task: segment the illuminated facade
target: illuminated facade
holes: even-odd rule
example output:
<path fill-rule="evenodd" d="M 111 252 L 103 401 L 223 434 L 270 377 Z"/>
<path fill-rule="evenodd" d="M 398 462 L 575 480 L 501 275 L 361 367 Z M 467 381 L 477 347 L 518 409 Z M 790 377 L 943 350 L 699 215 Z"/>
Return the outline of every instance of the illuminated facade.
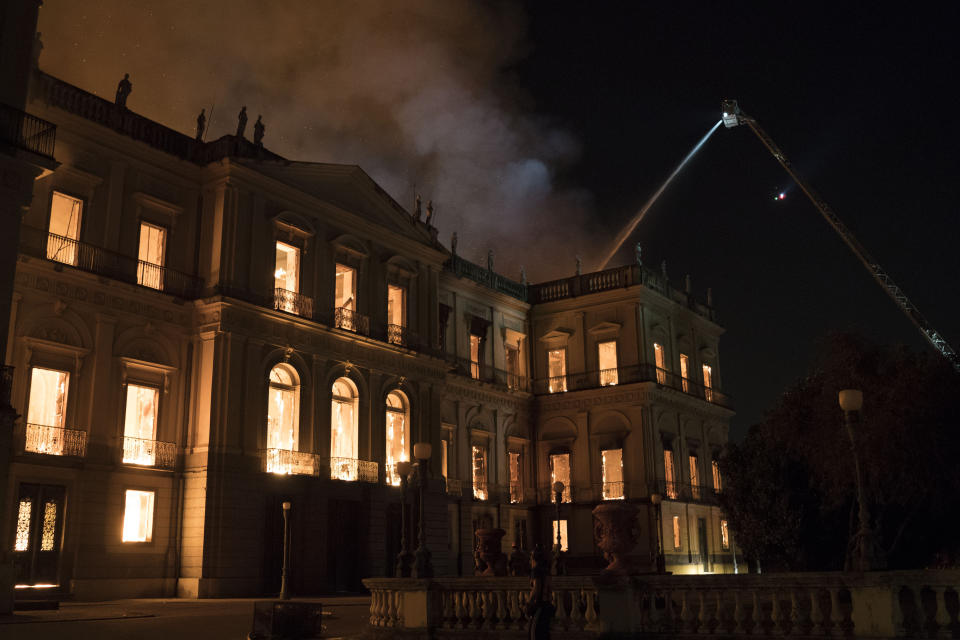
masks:
<path fill-rule="evenodd" d="M 598 564 L 589 510 L 602 500 L 640 501 L 660 492 L 668 570 L 729 570 L 729 533 L 700 478 L 720 478 L 710 461 L 724 444 L 730 411 L 720 390 L 714 312 L 637 265 L 538 285 L 519 284 L 444 249 L 431 227 L 396 204 L 358 167 L 288 161 L 233 135 L 204 144 L 37 71 L 29 109 L 57 126 L 56 170 L 35 182 L 32 202 L 23 220 L 6 362 L 14 368 L 12 400 L 20 418 L 9 482 L 11 541 L 21 584 L 54 583 L 81 599 L 124 596 L 221 596 L 269 593 L 279 588 L 282 542 L 281 502 L 292 501 L 292 589 L 297 593 L 359 588 L 361 577 L 391 573 L 400 544 L 399 462 L 410 460 L 414 442 L 433 443 L 427 538 L 437 575 L 472 575 L 475 529 L 500 526 L 522 548 L 556 540 L 552 483 L 562 481 L 560 536 L 573 570 L 593 570 Z"/>

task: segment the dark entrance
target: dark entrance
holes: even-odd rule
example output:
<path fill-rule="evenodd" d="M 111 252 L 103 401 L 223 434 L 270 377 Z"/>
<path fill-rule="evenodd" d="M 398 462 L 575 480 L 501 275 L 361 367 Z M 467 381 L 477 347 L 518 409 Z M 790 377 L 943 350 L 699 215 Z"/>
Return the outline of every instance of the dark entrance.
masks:
<path fill-rule="evenodd" d="M 266 500 L 264 523 L 264 550 L 263 589 L 265 594 L 274 595 L 280 593 L 283 557 L 283 524 L 282 498 L 271 497 Z"/>
<path fill-rule="evenodd" d="M 31 585 L 59 585 L 59 564 L 64 517 L 65 487 L 56 485 L 21 484 L 14 512 L 13 560 L 17 571 L 16 584 Z"/>
<path fill-rule="evenodd" d="M 704 518 L 698 518 L 698 538 L 702 567 L 704 572 L 708 572 L 710 570 L 709 563 L 709 552 L 706 521 Z"/>
<path fill-rule="evenodd" d="M 362 547 L 360 520 L 364 517 L 364 511 L 359 503 L 351 501 L 331 500 L 329 504 L 328 564 L 329 570 L 329 586 L 338 591 L 360 592 L 363 588 L 361 581 L 361 564 L 364 560 L 360 551 Z"/>

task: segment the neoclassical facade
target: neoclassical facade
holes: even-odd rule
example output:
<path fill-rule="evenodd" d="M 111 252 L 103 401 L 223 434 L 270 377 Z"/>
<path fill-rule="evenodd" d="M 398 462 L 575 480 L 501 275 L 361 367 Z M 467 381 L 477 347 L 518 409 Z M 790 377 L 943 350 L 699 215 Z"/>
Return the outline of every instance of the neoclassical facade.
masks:
<path fill-rule="evenodd" d="M 655 567 L 660 550 L 668 571 L 729 572 L 737 566 L 734 547 L 714 494 L 723 488 L 714 460 L 726 442 L 731 409 L 722 391 L 718 346 L 721 331 L 711 307 L 640 264 L 538 284 L 517 283 L 444 247 L 418 206 L 408 213 L 357 166 L 290 161 L 238 136 L 203 143 L 37 70 L 32 75 L 27 111 L 56 126 L 55 169 L 37 178 L 21 227 L 5 363 L 12 369 L 11 403 L 18 413 L 7 491 L 9 547 L 23 588 L 51 585 L 80 599 L 128 596 L 240 596 L 275 592 L 279 587 L 283 534 L 282 503 L 289 502 L 294 593 L 361 589 L 360 578 L 392 573 L 401 543 L 401 491 L 397 462 L 411 459 L 414 442 L 431 443 L 430 480 L 424 504 L 427 540 L 437 575 L 472 575 L 476 528 L 502 527 L 507 545 L 554 544 L 559 531 L 568 572 L 590 572 L 604 565 L 594 541 L 591 509 L 603 500 L 629 500 L 642 505 L 640 555 Z M 558 511 L 550 486 L 565 483 Z"/>

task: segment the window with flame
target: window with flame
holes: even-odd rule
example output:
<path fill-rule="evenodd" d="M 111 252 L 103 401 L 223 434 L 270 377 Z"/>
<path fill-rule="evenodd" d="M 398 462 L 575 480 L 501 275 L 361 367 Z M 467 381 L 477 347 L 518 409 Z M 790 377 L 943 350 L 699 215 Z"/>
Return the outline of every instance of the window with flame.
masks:
<path fill-rule="evenodd" d="M 567 389 L 566 370 L 566 347 L 549 350 L 547 354 L 548 364 L 548 390 L 550 393 L 565 392 Z"/>
<path fill-rule="evenodd" d="M 670 449 L 664 449 L 664 464 L 665 492 L 668 498 L 673 499 L 677 498 L 676 476 L 674 456 L 674 452 Z"/>
<path fill-rule="evenodd" d="M 409 460 L 409 405 L 405 394 L 397 389 L 387 394 L 386 403 L 386 479 L 388 484 L 399 486 L 401 482 L 401 478 L 396 468 L 397 462 Z"/>
<path fill-rule="evenodd" d="M 728 524 L 728 520 L 720 520 L 721 543 L 722 549 L 726 550 L 730 550 L 730 540 Z"/>
<path fill-rule="evenodd" d="M 400 327 L 406 327 L 406 318 L 407 304 L 406 299 L 407 295 L 407 291 L 405 287 L 394 285 L 388 285 L 387 308 L 387 320 L 388 324 Z"/>
<path fill-rule="evenodd" d="M 554 547 L 556 546 L 559 533 L 560 546 L 560 550 L 564 552 L 568 550 L 569 543 L 568 536 L 568 521 L 564 519 L 559 520 L 559 529 L 558 526 L 558 522 L 555 518 L 552 522 L 553 536 L 552 542 Z"/>
<path fill-rule="evenodd" d="M 523 496 L 523 485 L 521 461 L 521 453 L 517 451 L 512 451 L 508 453 L 510 481 L 509 491 L 510 495 L 510 502 L 515 504 L 522 502 Z"/>
<path fill-rule="evenodd" d="M 52 455 L 63 455 L 64 438 L 63 431 L 69 384 L 69 372 L 33 367 L 31 371 L 30 390 L 27 419 L 27 436 L 25 444 L 25 451 Z"/>
<path fill-rule="evenodd" d="M 300 252 L 299 248 L 283 242 L 277 241 L 275 253 L 275 288 L 297 293 L 299 290 L 299 270 Z"/>
<path fill-rule="evenodd" d="M 699 499 L 701 496 L 701 490 L 699 478 L 699 472 L 698 465 L 699 463 L 697 455 L 691 454 L 689 457 L 689 471 L 692 494 L 695 499 Z"/>
<path fill-rule="evenodd" d="M 154 466 L 156 458 L 156 450 L 155 446 L 159 391 L 157 388 L 135 384 L 127 384 L 124 429 L 124 439 L 123 462 L 129 464 Z"/>
<path fill-rule="evenodd" d="M 601 386 L 610 386 L 618 384 L 617 353 L 617 345 L 616 340 L 598 343 L 599 382 Z"/>
<path fill-rule="evenodd" d="M 342 377 L 335 381 L 332 388 L 331 417 L 331 435 L 330 460 L 331 478 L 352 481 L 357 480 L 358 436 L 358 393 L 356 385 L 348 378 Z"/>
<path fill-rule="evenodd" d="M 703 378 L 703 382 L 705 394 L 705 398 L 708 402 L 712 402 L 713 398 L 712 370 L 712 366 L 706 365 L 702 365 Z"/>
<path fill-rule="evenodd" d="M 507 377 L 507 385 L 509 389 L 515 390 L 520 387 L 520 351 L 518 346 L 508 345 L 505 345 L 505 362 Z"/>
<path fill-rule="evenodd" d="M 624 499 L 624 490 L 622 456 L 623 451 L 622 448 L 602 450 L 601 455 L 602 487 L 602 496 L 604 500 L 620 500 Z"/>
<path fill-rule="evenodd" d="M 660 384 L 666 384 L 666 363 L 664 347 L 658 343 L 654 343 L 654 349 L 656 372 L 657 382 Z"/>
<path fill-rule="evenodd" d="M 473 495 L 476 500 L 487 500 L 489 497 L 488 484 L 488 451 L 487 446 L 476 444 L 472 446 L 473 474 Z"/>
<path fill-rule="evenodd" d="M 356 270 L 349 266 L 337 262 L 336 267 L 335 302 L 335 307 L 351 311 L 356 311 L 356 291 L 357 285 Z"/>
<path fill-rule="evenodd" d="M 474 379 L 480 379 L 480 363 L 482 348 L 482 337 L 478 335 L 471 333 L 469 337 L 470 339 L 470 355 L 471 377 Z"/>
<path fill-rule="evenodd" d="M 674 550 L 681 550 L 681 536 L 680 517 L 676 515 L 672 517 L 673 545 Z"/>
<path fill-rule="evenodd" d="M 47 258 L 52 260 L 71 265 L 77 264 L 81 218 L 83 205 L 82 201 L 54 190 L 51 202 L 49 233 L 47 244 Z"/>
<path fill-rule="evenodd" d="M 714 491 L 718 493 L 722 491 L 722 483 L 721 472 L 720 467 L 718 461 L 714 459 L 711 463 L 713 479 L 713 485 Z"/>
<path fill-rule="evenodd" d="M 122 536 L 122 542 L 150 542 L 152 539 L 155 493 L 154 491 L 126 490 Z"/>
<path fill-rule="evenodd" d="M 448 477 L 448 456 L 449 442 L 447 438 L 443 438 L 441 441 L 441 473 L 445 481 Z"/>
<path fill-rule="evenodd" d="M 293 367 L 285 363 L 280 363 L 273 367 L 269 376 L 267 427 L 267 450 L 297 451 L 299 432 L 299 400 L 300 388 L 298 375 Z M 268 455 L 266 469 L 270 473 L 289 474 L 294 472 L 294 455 Z"/>
<path fill-rule="evenodd" d="M 681 378 L 682 390 L 685 392 L 689 392 L 689 357 L 685 354 L 680 354 L 680 362 Z"/>
<path fill-rule="evenodd" d="M 141 221 L 140 226 L 138 257 L 138 284 L 155 289 L 163 290 L 163 269 L 165 262 L 165 249 L 167 230 L 162 227 Z"/>
<path fill-rule="evenodd" d="M 551 477 L 550 492 L 551 498 L 551 502 L 556 502 L 556 494 L 553 488 L 554 484 L 559 481 L 563 483 L 564 487 L 561 498 L 562 502 L 567 503 L 572 501 L 571 480 L 570 453 L 558 453 L 556 454 L 551 454 L 549 458 Z"/>

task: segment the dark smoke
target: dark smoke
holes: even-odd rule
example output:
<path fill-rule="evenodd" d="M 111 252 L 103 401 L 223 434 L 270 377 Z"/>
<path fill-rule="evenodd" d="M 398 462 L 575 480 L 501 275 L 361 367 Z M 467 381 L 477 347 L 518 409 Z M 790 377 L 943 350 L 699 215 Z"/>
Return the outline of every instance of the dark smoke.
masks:
<path fill-rule="evenodd" d="M 522 263 L 534 281 L 572 274 L 577 252 L 592 265 L 598 240 L 590 224 L 591 199 L 584 191 L 555 188 L 553 181 L 558 169 L 576 160 L 579 146 L 570 135 L 518 106 L 525 100 L 521 89 L 509 81 L 509 68 L 525 52 L 525 19 L 514 4 L 449 0 L 256 2 L 249 0 L 159 3 L 159 7 L 132 0 L 87 1 L 45 0 L 39 26 L 45 47 L 40 64 L 45 71 L 111 99 L 122 73 L 130 73 L 134 90 L 128 102 L 130 109 L 191 135 L 200 109 L 213 110 L 208 139 L 234 131 L 240 105 L 247 105 L 251 124 L 260 113 L 268 130 L 264 142 L 273 151 L 295 160 L 359 164 L 409 211 L 416 191 L 435 202 L 441 238 L 447 243 L 452 231 L 458 231 L 460 255 L 485 264 L 487 248 L 495 248 L 497 270 L 516 278 Z"/>

